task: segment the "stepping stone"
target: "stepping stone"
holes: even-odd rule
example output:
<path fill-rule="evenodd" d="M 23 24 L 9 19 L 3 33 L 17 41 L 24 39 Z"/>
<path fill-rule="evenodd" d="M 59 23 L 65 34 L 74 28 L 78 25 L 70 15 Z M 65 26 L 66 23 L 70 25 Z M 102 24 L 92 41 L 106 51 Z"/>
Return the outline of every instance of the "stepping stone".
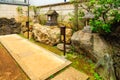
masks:
<path fill-rule="evenodd" d="M 28 40 L 21 37 L 15 34 L 10 35 L 0 36 L 0 41 L 9 52 L 10 54 L 16 61 L 24 71 L 29 77 L 32 80 L 44 80 L 46 79 L 55 73 L 62 69 L 71 64 L 71 62 L 51 52 L 39 46 L 35 45 L 35 44 L 28 41 Z"/>
<path fill-rule="evenodd" d="M 59 74 L 52 79 L 50 80 L 87 80 L 89 77 L 85 74 L 78 71 L 74 68 L 72 67 L 70 67 L 68 68 L 64 71 Z"/>

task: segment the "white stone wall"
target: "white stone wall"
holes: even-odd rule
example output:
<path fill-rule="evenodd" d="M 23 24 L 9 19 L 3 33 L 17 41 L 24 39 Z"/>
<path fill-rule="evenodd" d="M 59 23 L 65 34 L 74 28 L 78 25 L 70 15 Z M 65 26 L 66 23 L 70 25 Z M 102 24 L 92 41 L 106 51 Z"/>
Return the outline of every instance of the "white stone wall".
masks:
<path fill-rule="evenodd" d="M 58 12 L 59 16 L 59 18 L 58 16 L 59 21 L 65 20 L 63 21 L 68 21 L 69 17 L 70 18 L 69 14 L 73 14 L 74 10 L 74 8 L 73 4 L 63 4 L 59 5 L 51 6 L 47 6 L 40 8 L 39 9 L 39 14 L 46 14 L 49 9 L 56 10 Z"/>
<path fill-rule="evenodd" d="M 12 18 L 17 18 L 18 16 L 17 7 L 20 5 L 12 5 L 4 4 L 0 4 L 0 19 L 1 17 Z M 27 6 L 22 6 L 23 11 L 23 15 L 27 15 Z"/>

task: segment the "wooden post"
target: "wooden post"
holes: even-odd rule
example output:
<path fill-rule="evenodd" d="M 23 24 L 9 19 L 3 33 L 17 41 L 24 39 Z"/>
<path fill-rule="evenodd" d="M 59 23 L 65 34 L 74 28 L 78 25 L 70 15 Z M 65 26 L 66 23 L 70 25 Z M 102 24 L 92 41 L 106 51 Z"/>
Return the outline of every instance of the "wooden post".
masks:
<path fill-rule="evenodd" d="M 29 0 L 28 1 L 28 20 L 27 24 L 28 22 L 27 28 L 28 26 L 28 40 L 29 38 L 29 30 L 30 32 L 29 27 Z"/>
<path fill-rule="evenodd" d="M 63 39 L 64 45 L 64 57 L 66 53 L 66 28 L 67 27 L 63 26 L 61 27 L 60 28 L 60 32 L 61 30 L 60 35 L 61 33 L 60 37 L 61 43 L 62 41 L 61 37 L 63 36 L 64 41 Z"/>
<path fill-rule="evenodd" d="M 64 57 L 66 53 L 66 27 L 64 27 Z"/>

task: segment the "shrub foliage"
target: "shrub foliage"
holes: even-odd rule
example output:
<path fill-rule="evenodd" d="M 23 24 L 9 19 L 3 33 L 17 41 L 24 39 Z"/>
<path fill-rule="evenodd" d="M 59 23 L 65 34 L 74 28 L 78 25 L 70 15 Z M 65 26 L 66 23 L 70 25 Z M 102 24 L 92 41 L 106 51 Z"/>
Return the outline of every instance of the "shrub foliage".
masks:
<path fill-rule="evenodd" d="M 116 25 L 115 26 L 112 24 L 117 24 L 120 23 L 120 0 L 90 0 L 86 2 L 86 0 L 83 0 L 84 3 L 80 3 L 80 5 L 78 5 L 88 12 L 92 13 L 94 16 L 94 18 L 89 21 L 91 28 L 93 32 L 104 33 L 108 33 L 112 32 L 111 28 L 114 27 L 116 27 Z M 85 15 L 85 12 L 81 12 L 83 13 L 80 12 L 78 18 L 81 19 L 82 19 L 84 15 L 82 14 L 84 13 Z M 74 2 L 78 0 L 71 0 L 72 2 L 72 3 L 76 4 L 74 3 L 78 3 L 81 1 L 77 2 Z M 83 4 L 86 6 L 85 8 L 83 5 Z M 81 9 L 80 11 L 82 11 Z"/>

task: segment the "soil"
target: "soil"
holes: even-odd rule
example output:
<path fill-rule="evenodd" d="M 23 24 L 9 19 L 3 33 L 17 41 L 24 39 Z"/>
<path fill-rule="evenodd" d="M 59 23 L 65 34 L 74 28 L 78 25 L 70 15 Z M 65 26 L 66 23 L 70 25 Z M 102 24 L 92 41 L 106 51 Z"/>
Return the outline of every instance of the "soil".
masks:
<path fill-rule="evenodd" d="M 0 80 L 29 80 L 29 79 L 22 70 L 19 66 L 9 54 L 5 48 L 0 44 Z"/>

